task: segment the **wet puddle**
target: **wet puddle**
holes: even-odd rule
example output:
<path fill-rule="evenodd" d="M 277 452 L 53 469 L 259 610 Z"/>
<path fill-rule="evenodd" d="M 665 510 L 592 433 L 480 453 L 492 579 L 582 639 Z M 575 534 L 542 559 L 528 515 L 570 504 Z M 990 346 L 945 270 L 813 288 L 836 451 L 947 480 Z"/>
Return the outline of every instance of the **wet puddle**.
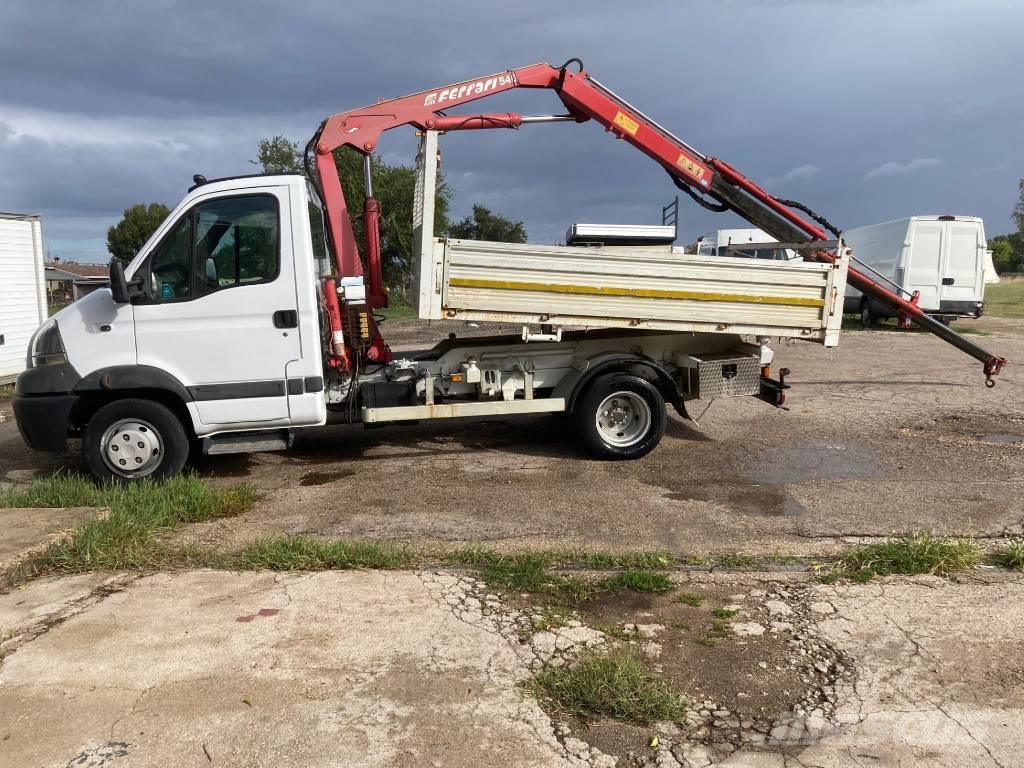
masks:
<path fill-rule="evenodd" d="M 862 447 L 835 442 L 813 442 L 800 445 L 787 446 L 762 456 L 743 472 L 749 480 L 756 483 L 783 484 L 813 481 L 876 477 L 886 474 L 885 470 L 881 467 L 873 451 Z"/>
<path fill-rule="evenodd" d="M 784 517 L 798 516 L 806 512 L 805 507 L 787 490 L 787 486 L 814 481 L 877 477 L 885 474 L 874 453 L 868 449 L 836 442 L 823 441 L 782 447 L 762 454 L 754 461 L 733 474 L 724 474 L 719 482 L 686 483 L 667 488 L 667 498 L 677 501 L 698 501 L 719 503 L 741 514 L 761 516 Z"/>
<path fill-rule="evenodd" d="M 355 471 L 351 469 L 344 469 L 333 471 L 317 471 L 309 472 L 302 476 L 299 482 L 300 486 L 318 486 L 334 482 L 341 479 L 354 475 Z"/>
<path fill-rule="evenodd" d="M 669 493 L 667 498 L 677 501 L 698 501 L 723 503 L 743 514 L 775 516 L 794 516 L 802 514 L 806 508 L 781 487 L 773 485 L 708 485 L 690 485 L 685 491 Z"/>

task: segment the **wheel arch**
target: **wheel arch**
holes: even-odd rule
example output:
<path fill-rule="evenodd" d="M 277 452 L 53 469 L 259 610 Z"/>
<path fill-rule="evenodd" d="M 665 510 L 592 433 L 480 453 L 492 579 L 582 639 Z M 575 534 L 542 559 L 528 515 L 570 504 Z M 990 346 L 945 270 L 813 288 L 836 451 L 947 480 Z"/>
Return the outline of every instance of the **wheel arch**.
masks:
<path fill-rule="evenodd" d="M 68 419 L 73 431 L 80 432 L 94 413 L 107 404 L 118 400 L 134 398 L 155 401 L 167 407 L 178 417 L 189 436 L 195 437 L 195 426 L 187 404 L 192 398 L 186 387 L 172 375 L 161 369 L 149 366 L 116 366 L 96 370 L 82 378 L 72 392 L 78 397 Z"/>
<path fill-rule="evenodd" d="M 609 373 L 629 373 L 645 379 L 657 388 L 667 403 L 671 404 L 682 417 L 688 418 L 681 392 L 674 379 L 668 371 L 651 358 L 630 354 L 611 354 L 591 358 L 586 368 L 578 370 L 576 375 L 569 374 L 555 389 L 553 397 L 565 397 L 567 401 L 566 411 L 572 412 L 589 385 L 599 376 Z"/>

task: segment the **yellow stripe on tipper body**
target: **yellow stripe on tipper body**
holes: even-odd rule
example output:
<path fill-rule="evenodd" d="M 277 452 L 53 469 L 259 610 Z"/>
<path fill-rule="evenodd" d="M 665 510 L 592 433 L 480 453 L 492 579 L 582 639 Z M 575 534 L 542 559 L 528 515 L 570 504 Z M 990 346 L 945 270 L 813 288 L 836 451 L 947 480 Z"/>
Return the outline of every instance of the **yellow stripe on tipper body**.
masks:
<path fill-rule="evenodd" d="M 623 287 L 541 283 L 469 278 L 450 278 L 449 283 L 451 287 L 484 288 L 503 290 L 530 291 L 565 294 L 660 299 L 677 299 L 716 302 L 731 302 L 813 307 L 824 307 L 824 299 L 787 296 L 771 296 L 715 292 Z"/>

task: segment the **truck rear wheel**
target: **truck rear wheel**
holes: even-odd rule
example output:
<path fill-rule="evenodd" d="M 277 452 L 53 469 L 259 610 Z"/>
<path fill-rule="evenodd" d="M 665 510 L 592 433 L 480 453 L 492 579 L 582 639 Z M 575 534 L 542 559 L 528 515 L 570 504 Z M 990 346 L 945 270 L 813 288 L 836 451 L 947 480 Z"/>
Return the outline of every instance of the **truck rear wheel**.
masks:
<path fill-rule="evenodd" d="M 634 459 L 644 456 L 656 447 L 664 433 L 667 419 L 665 401 L 657 388 L 645 379 L 627 373 L 610 373 L 598 377 L 588 388 L 574 410 L 574 417 L 579 434 L 589 451 L 602 458 L 615 459 Z"/>
<path fill-rule="evenodd" d="M 870 302 L 866 300 L 861 303 L 860 312 L 861 324 L 864 329 L 869 329 L 874 326 L 876 319 L 874 314 L 872 311 Z"/>
<path fill-rule="evenodd" d="M 183 467 L 189 452 L 189 442 L 183 426 L 175 414 L 161 403 L 142 399 L 124 399 L 107 404 L 98 410 L 89 420 L 83 435 L 82 448 L 85 461 L 91 473 L 99 479 L 129 482 L 145 479 L 161 479 L 178 473 Z"/>

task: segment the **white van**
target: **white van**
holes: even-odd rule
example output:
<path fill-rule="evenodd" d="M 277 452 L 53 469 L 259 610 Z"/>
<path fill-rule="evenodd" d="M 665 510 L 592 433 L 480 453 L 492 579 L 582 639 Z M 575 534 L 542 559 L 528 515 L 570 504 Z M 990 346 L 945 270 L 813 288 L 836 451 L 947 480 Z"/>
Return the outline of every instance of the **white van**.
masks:
<path fill-rule="evenodd" d="M 777 242 L 777 240 L 758 228 L 717 230 L 703 235 L 685 248 L 683 252 L 688 254 L 724 256 L 780 261 L 798 258 L 798 254 L 792 250 L 765 247 L 765 244 Z"/>
<path fill-rule="evenodd" d="M 919 291 L 919 305 L 929 314 L 935 315 L 945 322 L 957 317 L 979 317 L 983 312 L 987 243 L 982 219 L 968 216 L 933 215 L 912 217 L 870 226 L 846 230 L 843 234 L 844 241 L 852 248 L 854 258 L 883 277 L 882 283 L 893 290 L 890 280 L 909 296 Z M 846 312 L 860 314 L 864 325 L 869 326 L 878 318 L 893 316 L 892 310 L 848 287 L 844 307 Z M 869 270 L 868 275 L 877 279 Z"/>

